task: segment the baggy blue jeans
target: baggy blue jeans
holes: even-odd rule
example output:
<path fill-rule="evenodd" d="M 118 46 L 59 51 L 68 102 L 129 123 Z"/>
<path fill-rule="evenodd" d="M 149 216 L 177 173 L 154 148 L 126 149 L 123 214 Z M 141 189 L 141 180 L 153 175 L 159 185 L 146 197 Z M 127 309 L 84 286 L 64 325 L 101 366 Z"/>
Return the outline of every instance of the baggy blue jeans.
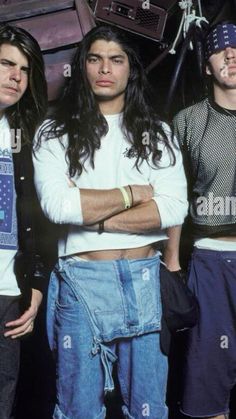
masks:
<path fill-rule="evenodd" d="M 57 366 L 57 402 L 54 413 L 53 419 L 104 419 L 106 414 L 104 403 L 104 392 L 113 390 L 112 365 L 116 361 L 120 387 L 124 404 L 122 408 L 125 418 L 134 419 L 168 419 L 168 410 L 165 404 L 167 373 L 167 357 L 160 351 L 159 335 L 161 320 L 161 310 L 159 272 L 159 255 L 150 258 L 131 260 L 126 259 L 107 261 L 82 261 L 75 258 L 60 259 L 52 274 L 49 287 L 47 324 L 50 347 L 55 351 Z"/>

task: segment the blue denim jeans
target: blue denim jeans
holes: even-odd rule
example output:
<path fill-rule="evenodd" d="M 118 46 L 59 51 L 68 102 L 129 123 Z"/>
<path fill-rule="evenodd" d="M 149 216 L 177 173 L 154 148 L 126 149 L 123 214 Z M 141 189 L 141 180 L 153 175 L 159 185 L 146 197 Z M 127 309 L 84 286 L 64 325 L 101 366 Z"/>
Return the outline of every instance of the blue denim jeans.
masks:
<path fill-rule="evenodd" d="M 124 259 L 109 261 L 82 261 L 75 258 L 60 259 L 51 277 L 48 298 L 48 333 L 50 346 L 55 351 L 57 363 L 57 402 L 54 413 L 53 419 L 104 419 L 106 414 L 104 403 L 104 392 L 113 390 L 112 365 L 117 361 L 118 378 L 124 403 L 123 408 L 124 418 L 139 419 L 146 417 L 150 419 L 167 419 L 168 413 L 165 401 L 167 374 L 167 359 L 160 350 L 159 333 L 161 321 L 161 309 L 159 275 L 159 255 L 150 258 L 133 260 Z"/>

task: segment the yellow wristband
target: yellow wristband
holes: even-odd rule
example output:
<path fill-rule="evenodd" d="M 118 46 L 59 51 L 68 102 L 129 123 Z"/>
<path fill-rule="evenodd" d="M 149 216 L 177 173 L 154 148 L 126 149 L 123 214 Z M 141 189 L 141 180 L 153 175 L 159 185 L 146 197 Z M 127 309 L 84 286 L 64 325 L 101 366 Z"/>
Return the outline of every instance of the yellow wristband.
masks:
<path fill-rule="evenodd" d="M 131 203 L 130 200 L 129 195 L 124 187 L 120 187 L 122 188 L 119 188 L 122 194 L 124 202 L 125 208 L 125 209 L 129 209 L 131 207 Z"/>

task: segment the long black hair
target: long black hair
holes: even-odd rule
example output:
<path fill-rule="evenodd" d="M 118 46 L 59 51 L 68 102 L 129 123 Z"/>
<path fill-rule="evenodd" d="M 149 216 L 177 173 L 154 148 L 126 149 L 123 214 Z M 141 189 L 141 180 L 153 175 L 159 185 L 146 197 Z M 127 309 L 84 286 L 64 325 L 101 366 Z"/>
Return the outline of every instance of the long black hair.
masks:
<path fill-rule="evenodd" d="M 86 73 L 86 61 L 91 45 L 98 40 L 112 41 L 118 43 L 128 57 L 130 68 L 130 74 L 125 94 L 122 129 L 136 157 L 135 167 L 139 168 L 140 163 L 150 155 L 152 156 L 152 164 L 157 167 L 162 153 L 158 148 L 158 141 L 163 141 L 172 155 L 172 164 L 176 161 L 161 122 L 150 103 L 149 96 L 149 88 L 146 76 L 137 53 L 122 30 L 107 25 L 94 28 L 83 38 L 73 59 L 71 70 L 71 76 L 66 83 L 64 91 L 56 107 L 51 119 L 40 132 L 38 146 L 40 146 L 42 135 L 45 139 L 62 138 L 63 134 L 68 134 L 68 145 L 66 153 L 69 164 L 70 177 L 82 173 L 85 160 L 89 159 L 93 168 L 95 151 L 99 149 L 101 144 L 101 139 L 108 131 L 108 125 L 100 110 L 94 94 L 89 84 Z M 148 133 L 148 141 L 143 141 L 144 133 Z"/>
<path fill-rule="evenodd" d="M 40 48 L 37 42 L 28 32 L 21 28 L 5 24 L 0 24 L 0 45 L 7 44 L 17 47 L 28 60 L 29 66 L 28 86 L 20 101 L 6 109 L 5 114 L 9 123 L 10 128 L 15 129 L 21 129 L 21 139 L 23 144 L 31 144 L 36 130 L 44 118 L 47 107 L 47 85 L 44 70 L 44 62 Z"/>

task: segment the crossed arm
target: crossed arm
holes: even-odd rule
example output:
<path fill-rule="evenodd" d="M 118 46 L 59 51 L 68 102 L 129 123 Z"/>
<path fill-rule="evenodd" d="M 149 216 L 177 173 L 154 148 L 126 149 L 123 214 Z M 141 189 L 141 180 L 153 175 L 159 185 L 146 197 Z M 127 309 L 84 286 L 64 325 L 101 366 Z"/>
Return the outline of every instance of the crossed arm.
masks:
<path fill-rule="evenodd" d="M 86 214 L 84 218 L 84 227 L 90 230 L 98 231 L 99 226 L 98 221 L 104 220 L 104 231 L 110 232 L 114 231 L 118 232 L 131 233 L 140 233 L 150 232 L 159 229 L 161 226 L 160 214 L 159 213 L 158 208 L 150 193 L 150 198 L 145 201 L 145 199 L 127 210 L 124 210 L 124 203 L 121 202 L 121 209 L 115 213 L 110 212 L 109 216 L 105 216 L 105 213 L 108 212 L 108 208 L 104 207 L 101 211 L 102 216 L 99 220 L 98 212 L 95 217 L 89 218 L 86 209 L 86 205 L 84 205 L 83 194 L 82 191 L 81 198 L 82 208 L 84 208 L 84 213 Z M 152 189 L 148 186 L 144 186 L 144 192 L 146 188 Z M 96 220 L 93 224 L 91 221 L 92 218 L 94 221 L 96 217 Z M 131 189 L 135 189 L 134 184 Z M 119 194 L 121 192 L 118 190 Z"/>
<path fill-rule="evenodd" d="M 186 187 L 186 181 L 184 175 L 180 154 L 174 167 L 167 164 L 164 168 L 152 172 L 152 176 L 146 185 L 137 185 L 131 184 L 133 195 L 133 207 L 128 210 L 124 210 L 124 201 L 119 187 L 111 189 L 96 189 L 92 185 L 98 183 L 91 181 L 91 176 L 88 181 L 92 187 L 87 190 L 79 180 L 79 187 L 71 181 L 67 173 L 68 168 L 63 151 L 53 143 L 53 149 L 42 147 L 34 158 L 35 172 L 35 183 L 40 202 L 45 215 L 54 223 L 84 226 L 95 224 L 102 220 L 106 220 L 105 225 L 108 230 L 140 233 L 154 229 L 164 229 L 170 226 L 181 224 L 187 212 Z"/>
<path fill-rule="evenodd" d="M 160 227 L 158 212 L 155 202 L 151 199 L 153 195 L 153 188 L 149 185 L 132 185 L 132 195 L 129 187 L 125 187 L 127 193 L 132 204 L 132 208 L 125 210 L 124 201 L 121 191 L 117 188 L 108 190 L 84 189 L 80 189 L 80 194 L 81 206 L 83 217 L 83 225 L 88 226 L 92 225 L 91 230 L 96 230 L 98 221 L 107 220 L 106 225 L 110 224 L 110 231 L 136 232 L 140 232 L 155 228 Z M 69 179 L 69 187 L 76 187 L 76 185 Z M 140 225 L 141 223 L 145 223 L 145 227 Z"/>
<path fill-rule="evenodd" d="M 150 188 L 146 190 L 147 194 L 146 199 L 148 199 L 148 193 L 150 193 L 149 198 L 146 202 L 142 202 L 127 210 L 114 215 L 110 215 L 108 218 L 104 219 L 104 215 L 102 218 L 104 221 L 104 231 L 108 232 L 117 231 L 115 232 L 140 233 L 150 232 L 161 227 L 161 220 L 157 205 L 153 199 L 151 199 L 151 192 Z M 164 242 L 163 255 L 163 259 L 167 267 L 171 271 L 177 271 L 181 269 L 179 261 L 179 248 L 181 232 L 181 225 L 167 228 L 167 236 L 170 238 Z M 88 230 L 98 231 L 99 227 L 99 223 L 95 223 L 85 226 Z M 83 199 L 83 192 L 81 196 L 82 202 L 82 208 L 86 209 L 86 200 Z M 102 208 L 101 214 L 105 213 L 105 208 Z M 132 186 L 132 191 L 136 187 Z M 86 199 L 90 193 L 87 193 Z"/>
<path fill-rule="evenodd" d="M 98 223 L 105 219 L 105 231 L 112 231 L 138 234 L 156 232 L 160 229 L 164 230 L 169 227 L 182 224 L 187 212 L 186 183 L 182 163 L 181 153 L 176 150 L 176 162 L 174 166 L 169 165 L 169 158 L 164 149 L 161 169 L 148 171 L 143 179 L 148 181 L 146 185 L 137 185 L 131 184 L 133 195 L 133 207 L 125 211 L 123 197 L 119 187 L 110 189 L 93 189 L 93 185 L 99 185 L 94 174 L 88 174 L 88 183 L 78 178 L 78 186 L 68 176 L 68 166 L 65 160 L 65 153 L 57 141 L 47 141 L 39 150 L 34 158 L 35 174 L 35 184 L 44 214 L 55 224 L 68 224 L 82 226 L 87 229 L 98 231 Z M 107 184 L 113 184 L 108 177 Z M 90 185 L 91 189 L 86 189 L 86 184 Z M 130 189 L 124 184 L 128 194 Z"/>

